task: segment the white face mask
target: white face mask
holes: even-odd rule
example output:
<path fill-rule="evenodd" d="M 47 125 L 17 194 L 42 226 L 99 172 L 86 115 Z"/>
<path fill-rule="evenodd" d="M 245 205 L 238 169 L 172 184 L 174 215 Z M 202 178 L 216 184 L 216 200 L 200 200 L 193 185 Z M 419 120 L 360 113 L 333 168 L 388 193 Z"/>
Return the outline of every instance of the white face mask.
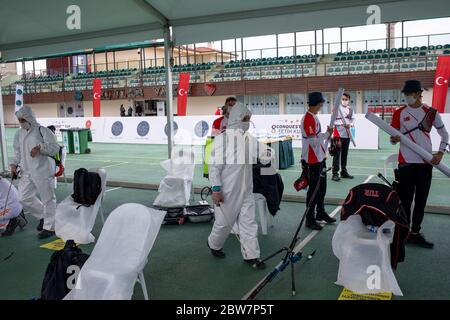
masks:
<path fill-rule="evenodd" d="M 27 122 L 22 122 L 24 123 L 20 123 L 21 128 L 26 129 L 24 130 L 29 130 L 31 128 L 31 124 Z"/>
<path fill-rule="evenodd" d="M 341 102 L 341 104 L 346 107 L 349 105 L 349 101 L 347 100 L 344 101 L 343 99 Z"/>
<path fill-rule="evenodd" d="M 405 100 L 407 104 L 411 106 L 415 104 L 417 102 L 417 98 L 414 96 L 405 96 Z"/>

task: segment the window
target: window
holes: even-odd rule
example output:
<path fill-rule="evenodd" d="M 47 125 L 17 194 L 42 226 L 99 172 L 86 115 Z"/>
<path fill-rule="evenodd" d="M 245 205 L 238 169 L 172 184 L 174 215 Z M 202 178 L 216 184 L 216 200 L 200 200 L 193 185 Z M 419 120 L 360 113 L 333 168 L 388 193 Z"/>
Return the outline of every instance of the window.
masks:
<path fill-rule="evenodd" d="M 285 99 L 285 114 L 304 114 L 306 111 L 306 94 L 302 93 L 293 93 L 289 94 L 286 94 Z"/>

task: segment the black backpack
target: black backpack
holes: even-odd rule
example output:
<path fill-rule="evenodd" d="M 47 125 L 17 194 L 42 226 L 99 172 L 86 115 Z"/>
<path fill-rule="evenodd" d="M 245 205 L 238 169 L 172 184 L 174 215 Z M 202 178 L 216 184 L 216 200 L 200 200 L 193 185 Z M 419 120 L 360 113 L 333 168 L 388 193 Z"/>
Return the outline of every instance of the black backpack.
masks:
<path fill-rule="evenodd" d="M 75 171 L 74 176 L 73 184 L 74 188 L 74 193 L 71 195 L 75 202 L 85 206 L 89 206 L 95 204 L 96 201 L 102 190 L 102 184 L 101 179 L 99 174 L 94 172 L 90 172 L 84 168 L 80 168 Z"/>
<path fill-rule="evenodd" d="M 64 249 L 54 252 L 51 257 L 50 262 L 47 267 L 44 278 L 41 291 L 41 300 L 61 300 L 72 290 L 67 287 L 67 281 L 69 277 L 73 275 L 73 273 L 68 273 L 68 268 L 71 266 L 78 266 L 81 270 L 81 268 L 89 257 L 89 255 L 81 251 L 75 244 L 73 240 L 68 240 L 65 245 Z"/>

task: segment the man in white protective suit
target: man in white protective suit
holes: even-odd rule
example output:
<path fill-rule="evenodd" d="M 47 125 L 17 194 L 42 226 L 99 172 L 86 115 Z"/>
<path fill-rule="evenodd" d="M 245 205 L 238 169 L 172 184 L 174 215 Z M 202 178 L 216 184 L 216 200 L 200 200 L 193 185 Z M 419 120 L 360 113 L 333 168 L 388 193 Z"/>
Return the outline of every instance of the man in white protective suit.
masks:
<path fill-rule="evenodd" d="M 213 193 L 212 197 L 215 205 L 215 222 L 207 242 L 213 257 L 224 258 L 223 246 L 231 231 L 235 233 L 239 240 L 244 261 L 257 268 L 265 268 L 264 263 L 260 263 L 260 250 L 257 236 L 258 230 L 258 225 L 255 219 L 255 204 L 253 196 L 253 185 L 252 166 L 259 157 L 261 163 L 268 164 L 273 153 L 272 149 L 260 143 L 251 135 L 247 132 L 249 128 L 251 112 L 246 106 L 238 103 L 231 110 L 226 130 L 215 138 L 211 157 L 209 163 L 209 178 L 211 182 Z"/>
<path fill-rule="evenodd" d="M 16 133 L 14 139 L 14 158 L 11 164 L 11 173 L 16 174 L 20 166 L 21 178 L 19 181 L 19 197 L 24 209 L 32 214 L 40 220 L 37 230 L 39 231 L 38 237 L 42 239 L 50 237 L 54 235 L 55 216 L 56 210 L 56 200 L 54 191 L 55 185 L 54 181 L 55 173 L 55 160 L 51 158 L 59 152 L 59 146 L 57 143 L 56 136 L 47 128 L 40 125 L 37 121 L 32 109 L 28 106 L 24 106 L 15 113 L 21 127 Z M 37 196 L 39 193 L 40 199 Z"/>

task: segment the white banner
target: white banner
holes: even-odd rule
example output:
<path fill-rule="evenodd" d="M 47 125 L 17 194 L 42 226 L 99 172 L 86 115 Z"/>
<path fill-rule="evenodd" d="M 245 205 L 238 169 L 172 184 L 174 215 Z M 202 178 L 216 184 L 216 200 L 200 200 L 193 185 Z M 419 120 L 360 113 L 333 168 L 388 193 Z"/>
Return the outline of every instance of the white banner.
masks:
<path fill-rule="evenodd" d="M 15 97 L 15 112 L 17 112 L 23 105 L 23 96 L 24 92 L 23 91 L 24 89 L 22 85 L 17 84 L 16 86 Z"/>
<path fill-rule="evenodd" d="M 90 128 L 92 132 L 93 142 L 112 143 L 163 144 L 167 144 L 166 123 L 166 117 L 80 117 L 78 118 L 39 118 L 40 123 L 45 126 L 54 125 L 57 129 L 57 137 L 61 142 L 60 128 Z M 275 138 L 285 136 L 293 136 L 293 147 L 301 147 L 301 115 L 254 115 L 251 119 L 251 132 L 258 137 Z M 191 145 L 202 145 L 211 132 L 211 124 L 218 116 L 188 116 L 184 117 L 174 117 L 175 144 Z M 356 149 L 378 149 L 378 128 L 365 118 L 363 114 L 357 114 L 353 133 L 357 147 L 350 146 Z M 327 125 L 330 120 L 330 115 L 318 115 L 322 126 L 322 131 L 326 130 Z"/>

